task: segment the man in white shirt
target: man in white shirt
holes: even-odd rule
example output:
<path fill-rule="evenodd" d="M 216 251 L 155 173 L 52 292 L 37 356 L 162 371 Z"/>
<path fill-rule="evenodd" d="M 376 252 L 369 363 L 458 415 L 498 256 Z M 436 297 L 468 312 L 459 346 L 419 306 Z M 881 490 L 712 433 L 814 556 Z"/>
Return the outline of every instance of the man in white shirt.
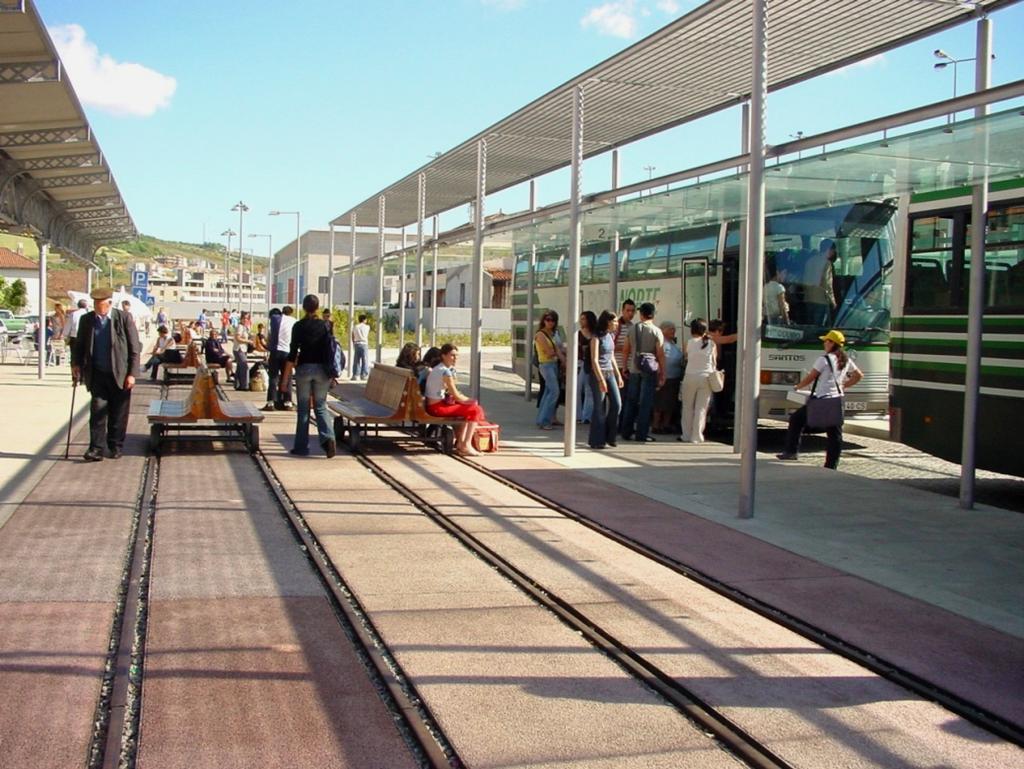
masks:
<path fill-rule="evenodd" d="M 84 298 L 77 301 L 77 308 L 73 312 L 69 314 L 65 330 L 64 335 L 68 340 L 68 350 L 74 349 L 76 339 L 81 318 L 88 312 L 88 303 Z"/>
<path fill-rule="evenodd" d="M 291 409 L 290 373 L 286 371 L 284 365 L 287 360 L 291 345 L 292 329 L 296 321 L 293 316 L 293 310 L 289 305 L 282 309 L 274 308 L 269 313 L 268 359 L 267 364 L 269 380 L 264 411 Z M 278 387 L 279 377 L 287 375 L 289 380 L 284 388 Z"/>
<path fill-rule="evenodd" d="M 364 380 L 368 377 L 368 345 L 370 329 L 365 313 L 358 316 L 358 323 L 352 328 L 351 337 L 353 344 L 353 363 L 350 378 Z"/>

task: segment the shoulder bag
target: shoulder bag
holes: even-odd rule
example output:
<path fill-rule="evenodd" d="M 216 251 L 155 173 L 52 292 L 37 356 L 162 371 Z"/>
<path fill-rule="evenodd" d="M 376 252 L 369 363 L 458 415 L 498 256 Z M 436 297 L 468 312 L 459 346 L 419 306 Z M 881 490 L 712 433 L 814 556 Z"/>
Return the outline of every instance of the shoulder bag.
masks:
<path fill-rule="evenodd" d="M 725 381 L 725 371 L 717 369 L 717 345 L 712 339 L 708 342 L 713 345 L 712 364 L 713 371 L 707 378 L 708 387 L 714 393 L 720 392 L 724 389 Z"/>
<path fill-rule="evenodd" d="M 636 343 L 637 349 L 635 355 L 635 363 L 638 369 L 641 373 L 650 375 L 655 374 L 659 371 L 660 366 L 656 354 L 641 352 L 640 333 L 645 324 L 641 323 L 636 326 Z"/>
<path fill-rule="evenodd" d="M 842 386 L 835 374 L 835 370 L 830 357 L 826 355 L 826 360 L 840 394 L 840 397 L 815 397 L 814 392 L 820 378 L 816 379 L 806 405 L 807 427 L 812 430 L 822 430 L 843 425 L 844 419 L 844 395 Z"/>

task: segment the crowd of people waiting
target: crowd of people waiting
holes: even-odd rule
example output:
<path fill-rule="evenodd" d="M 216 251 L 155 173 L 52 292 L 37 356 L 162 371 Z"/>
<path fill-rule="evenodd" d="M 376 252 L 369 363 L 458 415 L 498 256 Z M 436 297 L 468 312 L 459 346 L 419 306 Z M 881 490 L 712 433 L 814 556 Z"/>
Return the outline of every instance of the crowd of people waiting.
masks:
<path fill-rule="evenodd" d="M 676 338 L 676 325 L 671 320 L 655 324 L 655 305 L 626 299 L 618 316 L 606 310 L 598 316 L 592 311 L 583 311 L 578 320 L 578 422 L 589 425 L 588 445 L 597 450 L 617 446 L 618 440 L 655 442 L 654 434 L 678 434 L 677 441 L 702 444 L 717 380 L 721 382 L 720 363 L 722 347 L 736 343 L 737 334 L 726 334 L 721 320 L 693 319 L 689 325 L 689 336 L 684 344 Z M 561 425 L 556 416 L 559 403 L 563 401 L 567 347 L 558 330 L 559 315 L 551 310 L 543 313 L 533 339 L 534 359 L 541 383 L 536 424 L 540 430 L 552 430 Z M 822 337 L 824 352 L 797 388 L 824 383 L 812 397 L 840 397 L 845 387 L 854 386 L 862 375 L 844 350 L 845 337 L 835 329 Z M 796 459 L 800 436 L 806 424 L 806 406 L 792 414 L 785 451 L 778 458 Z M 828 448 L 825 466 L 834 469 L 838 464 L 842 435 L 841 424 L 827 428 Z"/>

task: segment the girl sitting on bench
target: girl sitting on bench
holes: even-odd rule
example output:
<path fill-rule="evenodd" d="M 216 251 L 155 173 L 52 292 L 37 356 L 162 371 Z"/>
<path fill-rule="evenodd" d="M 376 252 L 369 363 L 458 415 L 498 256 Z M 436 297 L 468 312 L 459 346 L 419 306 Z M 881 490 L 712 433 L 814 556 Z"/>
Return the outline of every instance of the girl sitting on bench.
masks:
<path fill-rule="evenodd" d="M 465 420 L 464 424 L 456 427 L 456 452 L 464 456 L 475 456 L 480 454 L 472 447 L 472 439 L 478 423 L 486 420 L 483 409 L 476 401 L 461 394 L 457 388 L 455 366 L 458 348 L 450 343 L 442 346 L 440 352 L 440 362 L 429 371 L 426 384 L 426 411 L 433 416 Z"/>

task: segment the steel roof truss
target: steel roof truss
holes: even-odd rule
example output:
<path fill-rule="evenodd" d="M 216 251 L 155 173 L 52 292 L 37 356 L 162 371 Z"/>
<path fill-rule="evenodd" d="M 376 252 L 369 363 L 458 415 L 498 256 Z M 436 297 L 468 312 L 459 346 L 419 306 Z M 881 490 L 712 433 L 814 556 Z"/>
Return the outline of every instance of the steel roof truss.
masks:
<path fill-rule="evenodd" d="M 30 83 L 59 82 L 61 78 L 61 69 L 59 60 L 53 59 L 47 59 L 38 61 L 6 61 L 0 60 L 0 85 L 25 84 Z"/>

